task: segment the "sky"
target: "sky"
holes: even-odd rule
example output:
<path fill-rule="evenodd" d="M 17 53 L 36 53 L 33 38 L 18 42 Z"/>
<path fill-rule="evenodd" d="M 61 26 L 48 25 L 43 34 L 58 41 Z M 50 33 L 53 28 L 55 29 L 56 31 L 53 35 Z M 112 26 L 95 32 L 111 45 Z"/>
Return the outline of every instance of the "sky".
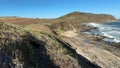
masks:
<path fill-rule="evenodd" d="M 20 17 L 37 18 L 56 18 L 69 13 L 72 12 L 76 11 L 85 12 L 99 14 L 103 13 L 106 14 L 111 14 L 115 16 L 116 18 L 120 18 L 120 0 L 0 0 L 0 16 L 15 16 Z"/>

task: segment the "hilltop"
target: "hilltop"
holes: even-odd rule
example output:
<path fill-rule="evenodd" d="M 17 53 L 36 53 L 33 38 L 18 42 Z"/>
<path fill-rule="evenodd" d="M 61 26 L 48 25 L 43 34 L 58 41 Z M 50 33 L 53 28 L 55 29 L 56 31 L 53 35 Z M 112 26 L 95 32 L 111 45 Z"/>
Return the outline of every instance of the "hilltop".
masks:
<path fill-rule="evenodd" d="M 91 13 L 77 12 L 73 12 L 71 13 L 70 13 L 66 15 L 60 17 L 59 19 L 72 20 L 76 20 L 83 23 L 86 22 L 107 22 L 116 21 L 115 17 L 111 15 L 107 14 L 95 14 Z"/>

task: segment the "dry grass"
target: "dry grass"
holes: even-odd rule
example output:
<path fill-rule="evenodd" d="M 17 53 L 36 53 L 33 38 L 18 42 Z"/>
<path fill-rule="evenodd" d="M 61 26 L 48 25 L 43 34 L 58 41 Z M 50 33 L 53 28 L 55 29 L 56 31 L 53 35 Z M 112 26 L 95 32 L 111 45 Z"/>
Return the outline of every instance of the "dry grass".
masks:
<path fill-rule="evenodd" d="M 39 67 L 43 68 L 45 67 L 49 68 L 47 67 L 52 67 L 52 68 L 57 66 L 58 67 L 65 68 L 63 67 L 68 68 L 72 68 L 73 66 L 78 67 L 79 67 L 78 60 L 77 62 L 76 57 L 72 57 L 75 55 L 71 51 L 62 45 L 56 38 L 57 37 L 53 35 L 55 34 L 50 34 L 45 32 L 35 31 L 31 30 L 27 31 L 23 29 L 12 26 L 7 24 L 1 23 L 0 27 L 3 29 L 1 29 L 0 34 L 0 51 L 2 51 L 7 54 L 12 58 L 10 63 L 12 64 L 19 65 L 24 65 L 26 67 Z M 5 28 L 2 28 L 3 26 Z M 9 29 L 7 28 L 8 26 L 9 28 Z"/>

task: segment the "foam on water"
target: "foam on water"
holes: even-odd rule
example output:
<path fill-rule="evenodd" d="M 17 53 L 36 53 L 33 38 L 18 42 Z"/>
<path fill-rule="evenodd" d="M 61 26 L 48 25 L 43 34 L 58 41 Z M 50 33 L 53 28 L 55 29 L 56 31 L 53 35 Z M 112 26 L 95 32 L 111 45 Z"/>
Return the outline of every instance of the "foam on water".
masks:
<path fill-rule="evenodd" d="M 90 25 L 88 26 L 98 27 L 100 32 L 101 33 L 103 34 L 101 35 L 111 38 L 115 39 L 112 41 L 117 43 L 120 42 L 120 23 L 116 22 L 115 23 L 111 23 L 99 24 L 93 22 L 88 24 Z"/>

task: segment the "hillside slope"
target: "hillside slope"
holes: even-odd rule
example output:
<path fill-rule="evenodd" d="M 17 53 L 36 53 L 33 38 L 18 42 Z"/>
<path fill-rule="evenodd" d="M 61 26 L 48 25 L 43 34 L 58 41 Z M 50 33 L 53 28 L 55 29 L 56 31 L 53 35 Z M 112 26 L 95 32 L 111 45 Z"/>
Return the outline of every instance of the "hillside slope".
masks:
<path fill-rule="evenodd" d="M 56 36 L 52 34 L 44 33 L 46 32 L 30 31 L 30 30 L 28 31 L 18 27 L 14 25 L 15 26 L 13 26 L 9 24 L 4 23 L 0 23 L 0 68 L 12 68 L 10 67 L 17 68 L 82 68 L 89 67 L 93 68 L 100 67 L 92 63 L 88 60 L 82 56 L 77 54 L 74 49 L 71 48 L 70 45 L 61 40 Z"/>

